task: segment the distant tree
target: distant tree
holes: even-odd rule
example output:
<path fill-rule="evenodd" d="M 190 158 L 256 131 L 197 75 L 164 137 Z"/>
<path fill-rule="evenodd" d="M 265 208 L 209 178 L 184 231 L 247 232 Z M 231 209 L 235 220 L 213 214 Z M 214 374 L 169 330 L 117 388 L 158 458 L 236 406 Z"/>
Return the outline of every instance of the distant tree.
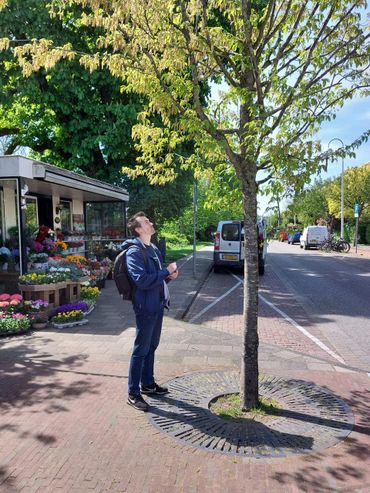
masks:
<path fill-rule="evenodd" d="M 297 194 L 294 198 L 292 203 L 288 207 L 290 214 L 296 215 L 299 222 L 306 226 L 316 224 L 316 221 L 321 218 L 327 218 L 329 213 L 329 209 L 327 201 L 327 193 L 326 191 L 330 180 L 324 181 L 316 181 L 312 186 Z"/>
<path fill-rule="evenodd" d="M 354 205 L 359 203 L 359 218 L 366 217 L 370 218 L 370 162 L 358 167 L 346 168 L 344 176 L 344 215 L 346 219 L 352 219 L 354 216 Z M 341 177 L 338 177 L 329 184 L 326 189 L 326 193 L 329 210 L 336 218 L 340 218 L 341 212 Z"/>

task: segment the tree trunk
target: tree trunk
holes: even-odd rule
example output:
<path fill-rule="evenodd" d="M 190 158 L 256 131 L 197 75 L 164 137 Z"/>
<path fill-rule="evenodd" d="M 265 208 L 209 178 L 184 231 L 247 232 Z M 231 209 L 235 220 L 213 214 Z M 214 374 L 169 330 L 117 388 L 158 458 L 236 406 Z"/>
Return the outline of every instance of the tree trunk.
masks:
<path fill-rule="evenodd" d="M 257 236 L 257 204 L 256 167 L 255 163 L 248 160 L 244 165 L 243 182 L 244 222 L 245 239 L 244 246 L 245 257 L 244 266 L 244 308 L 243 321 L 244 325 L 243 342 L 243 350 L 241 370 L 241 405 L 243 410 L 248 410 L 258 405 L 258 378 L 259 374 L 258 365 L 258 347 L 259 343 L 258 334 L 258 259 Z"/>

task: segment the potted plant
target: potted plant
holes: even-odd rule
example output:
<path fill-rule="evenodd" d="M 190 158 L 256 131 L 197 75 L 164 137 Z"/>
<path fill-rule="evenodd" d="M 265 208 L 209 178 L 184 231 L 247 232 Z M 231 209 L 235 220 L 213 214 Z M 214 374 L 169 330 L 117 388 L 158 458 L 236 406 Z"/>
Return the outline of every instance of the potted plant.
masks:
<path fill-rule="evenodd" d="M 13 314 L 0 311 L 0 335 L 7 335 L 17 333 L 23 333 L 29 330 L 30 326 L 30 320 L 28 316 L 24 314 L 18 313 L 13 313 Z"/>
<path fill-rule="evenodd" d="M 17 312 L 21 312 L 23 309 L 23 299 L 21 295 L 17 294 L 13 294 L 11 295 L 7 293 L 2 293 L 0 296 L 0 309 L 1 311 L 9 314 L 13 314 Z"/>
<path fill-rule="evenodd" d="M 32 263 L 32 268 L 36 270 L 46 270 L 48 267 L 48 254 L 45 252 L 41 252 L 39 253 L 32 253 L 29 255 L 29 259 Z"/>
<path fill-rule="evenodd" d="M 81 300 L 87 303 L 90 307 L 89 313 L 94 309 L 97 299 L 100 294 L 100 290 L 96 287 L 88 286 L 82 286 L 81 289 Z"/>
<path fill-rule="evenodd" d="M 40 312 L 38 313 L 31 313 L 30 315 L 30 319 L 31 325 L 33 329 L 43 329 L 47 327 L 48 323 L 48 317 L 46 312 Z"/>
<path fill-rule="evenodd" d="M 25 301 L 24 304 L 31 320 L 31 324 L 33 328 L 38 329 L 45 328 L 47 324 L 48 320 L 48 315 L 47 310 L 49 303 L 41 298 L 37 300 Z"/>
<path fill-rule="evenodd" d="M 82 311 L 84 316 L 88 311 L 89 309 L 89 304 L 85 302 L 81 301 L 77 301 L 79 302 L 70 303 L 62 305 L 53 309 L 52 313 L 52 317 L 53 317 L 60 313 L 65 313 L 73 311 Z"/>
<path fill-rule="evenodd" d="M 82 325 L 88 322 L 88 320 L 84 318 L 84 312 L 81 310 L 72 310 L 64 312 L 60 312 L 55 315 L 51 318 L 54 327 L 59 328 L 72 327 L 76 325 Z"/>

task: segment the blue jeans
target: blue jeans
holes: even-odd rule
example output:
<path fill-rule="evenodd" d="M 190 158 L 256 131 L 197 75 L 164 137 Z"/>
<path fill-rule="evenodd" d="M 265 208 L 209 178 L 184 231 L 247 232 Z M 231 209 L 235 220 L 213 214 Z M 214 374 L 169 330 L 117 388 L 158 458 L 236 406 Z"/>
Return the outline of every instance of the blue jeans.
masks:
<path fill-rule="evenodd" d="M 150 386 L 154 384 L 154 361 L 155 351 L 159 344 L 161 333 L 163 317 L 163 308 L 157 314 L 136 314 L 136 336 L 130 362 L 128 385 L 128 390 L 129 394 L 139 395 L 140 391 L 139 384 Z"/>

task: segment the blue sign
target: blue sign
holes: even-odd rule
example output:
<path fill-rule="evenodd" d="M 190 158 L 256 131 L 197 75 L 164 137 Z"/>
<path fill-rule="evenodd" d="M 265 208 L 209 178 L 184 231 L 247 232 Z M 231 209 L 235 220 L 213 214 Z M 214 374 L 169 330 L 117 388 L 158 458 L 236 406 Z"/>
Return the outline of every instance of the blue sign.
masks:
<path fill-rule="evenodd" d="M 355 204 L 354 207 L 354 217 L 359 217 L 360 207 L 360 205 L 359 204 Z"/>

